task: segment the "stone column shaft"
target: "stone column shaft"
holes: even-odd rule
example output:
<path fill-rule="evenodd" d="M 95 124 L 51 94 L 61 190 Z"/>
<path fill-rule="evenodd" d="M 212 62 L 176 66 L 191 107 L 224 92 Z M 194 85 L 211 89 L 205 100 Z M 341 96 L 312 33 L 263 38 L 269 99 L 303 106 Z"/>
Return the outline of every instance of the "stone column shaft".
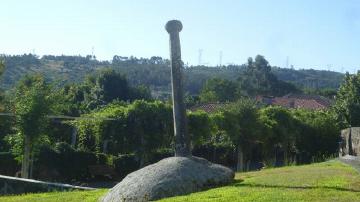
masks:
<path fill-rule="evenodd" d="M 184 102 L 183 91 L 183 87 L 182 72 L 183 64 L 181 58 L 181 49 L 180 44 L 179 33 L 182 29 L 182 25 L 180 21 L 173 20 L 166 23 L 166 29 L 170 36 L 170 48 L 171 70 L 172 93 L 173 109 L 174 126 L 175 144 L 175 156 L 191 156 L 190 145 L 190 139 L 187 130 L 186 110 Z"/>

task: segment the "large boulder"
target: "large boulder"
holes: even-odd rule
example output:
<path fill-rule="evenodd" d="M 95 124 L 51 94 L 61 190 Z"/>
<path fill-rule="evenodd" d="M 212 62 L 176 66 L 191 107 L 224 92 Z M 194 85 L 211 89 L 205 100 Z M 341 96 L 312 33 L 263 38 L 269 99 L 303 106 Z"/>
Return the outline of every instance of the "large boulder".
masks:
<path fill-rule="evenodd" d="M 103 202 L 120 202 L 129 201 L 140 202 L 153 200 L 157 200 L 162 198 L 192 193 L 209 188 L 227 184 L 232 182 L 234 177 L 234 172 L 230 169 L 221 165 L 212 163 L 202 158 L 194 157 L 171 157 L 162 160 L 154 164 L 147 166 L 128 175 L 119 183 L 109 191 L 103 199 Z"/>

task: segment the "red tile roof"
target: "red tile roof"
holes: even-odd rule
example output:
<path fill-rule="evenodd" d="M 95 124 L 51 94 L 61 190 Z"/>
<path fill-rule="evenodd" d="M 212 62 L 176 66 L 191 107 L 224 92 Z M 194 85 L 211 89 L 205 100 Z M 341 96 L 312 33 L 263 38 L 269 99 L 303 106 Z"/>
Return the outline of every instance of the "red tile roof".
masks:
<path fill-rule="evenodd" d="M 289 108 L 300 108 L 314 110 L 320 110 L 328 108 L 331 104 L 331 101 L 328 99 L 320 96 L 312 95 L 296 95 L 291 94 L 281 97 L 265 97 L 257 96 L 256 100 L 264 103 L 270 105 L 275 105 L 284 107 Z"/>
<path fill-rule="evenodd" d="M 190 111 L 193 111 L 202 110 L 208 113 L 210 113 L 214 112 L 223 107 L 227 105 L 227 103 L 208 103 L 204 104 L 200 104 L 190 108 Z"/>

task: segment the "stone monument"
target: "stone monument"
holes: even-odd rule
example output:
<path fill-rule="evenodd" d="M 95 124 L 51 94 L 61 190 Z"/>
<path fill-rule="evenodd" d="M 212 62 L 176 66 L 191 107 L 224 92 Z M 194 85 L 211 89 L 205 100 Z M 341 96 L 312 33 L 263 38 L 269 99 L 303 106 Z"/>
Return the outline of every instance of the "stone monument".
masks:
<path fill-rule="evenodd" d="M 175 156 L 191 156 L 190 147 L 190 139 L 187 130 L 186 115 L 186 111 L 183 99 L 182 70 L 183 67 L 181 57 L 181 48 L 180 44 L 179 33 L 182 29 L 182 25 L 180 21 L 172 20 L 167 23 L 165 27 L 170 36 L 170 48 L 171 70 L 172 93 L 173 109 L 174 128 L 175 142 Z"/>
<path fill-rule="evenodd" d="M 182 71 L 182 66 L 180 44 L 179 33 L 182 29 L 182 25 L 180 21 L 172 20 L 167 23 L 165 27 L 170 36 L 170 51 L 171 63 L 172 85 L 173 113 L 174 121 L 175 149 L 175 157 L 166 158 L 158 162 L 145 167 L 127 175 L 124 179 L 109 191 L 102 200 L 104 202 L 117 202 L 132 201 L 136 202 L 151 201 L 173 196 L 182 195 L 191 193 L 203 190 L 207 188 L 219 186 L 231 183 L 234 177 L 234 172 L 229 168 L 216 164 L 211 163 L 205 159 L 191 156 L 190 145 L 190 139 L 187 132 L 186 113 L 183 100 Z"/>

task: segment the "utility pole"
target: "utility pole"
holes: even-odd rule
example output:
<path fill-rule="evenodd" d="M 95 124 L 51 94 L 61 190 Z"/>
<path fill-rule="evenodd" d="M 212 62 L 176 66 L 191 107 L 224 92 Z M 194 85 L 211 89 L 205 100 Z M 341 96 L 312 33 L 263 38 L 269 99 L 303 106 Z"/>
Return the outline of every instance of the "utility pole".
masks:
<path fill-rule="evenodd" d="M 203 49 L 199 49 L 198 62 L 199 67 L 201 64 L 202 66 L 202 57 Z"/>
<path fill-rule="evenodd" d="M 289 56 L 287 56 L 286 59 L 286 67 L 288 70 L 289 66 Z"/>
<path fill-rule="evenodd" d="M 221 68 L 222 65 L 222 61 L 223 53 L 221 50 L 219 53 L 219 65 Z"/>

